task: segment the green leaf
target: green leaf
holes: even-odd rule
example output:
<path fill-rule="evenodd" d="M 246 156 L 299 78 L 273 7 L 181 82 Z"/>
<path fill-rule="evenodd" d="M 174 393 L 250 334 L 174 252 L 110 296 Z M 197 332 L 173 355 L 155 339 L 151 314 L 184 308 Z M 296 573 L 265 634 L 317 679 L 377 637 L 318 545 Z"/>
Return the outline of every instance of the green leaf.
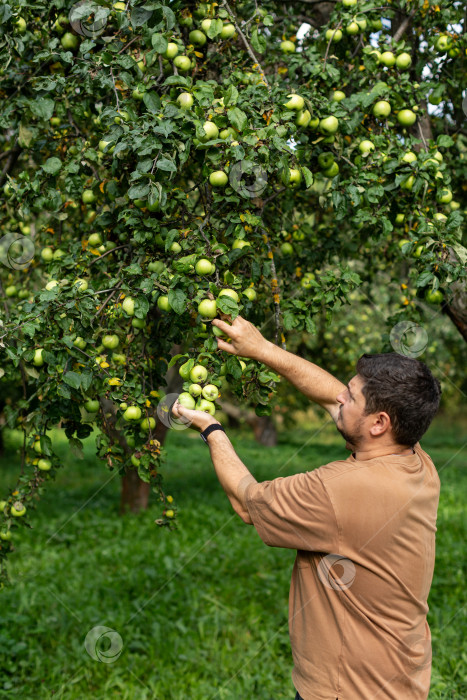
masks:
<path fill-rule="evenodd" d="M 213 19 L 206 33 L 207 35 L 210 39 L 214 39 L 221 31 L 223 27 L 223 21 L 220 19 Z"/>
<path fill-rule="evenodd" d="M 227 106 L 236 104 L 239 94 L 238 90 L 235 86 L 231 84 L 227 89 L 224 94 L 224 105 Z"/>
<path fill-rule="evenodd" d="M 160 158 L 157 162 L 156 164 L 158 169 L 169 172 L 175 172 L 178 170 L 177 169 L 176 165 L 172 161 L 167 158 Z"/>
<path fill-rule="evenodd" d="M 143 97 L 143 101 L 148 111 L 153 112 L 158 112 L 161 108 L 161 101 L 159 95 L 153 91 L 148 91 L 150 92 L 145 92 Z"/>
<path fill-rule="evenodd" d="M 37 117 L 41 119 L 48 120 L 52 117 L 55 106 L 55 102 L 51 98 L 40 97 L 33 101 L 30 99 L 29 104 L 32 113 Z"/>
<path fill-rule="evenodd" d="M 131 17 L 130 21 L 132 26 L 135 27 L 141 26 L 147 23 L 147 22 L 151 17 L 153 11 L 143 8 L 145 7 L 134 7 L 131 12 Z"/>
<path fill-rule="evenodd" d="M 153 47 L 158 53 L 163 54 L 167 50 L 168 42 L 166 38 L 163 34 L 159 33 L 154 33 L 151 38 L 151 43 Z"/>
<path fill-rule="evenodd" d="M 247 116 L 240 108 L 235 107 L 228 110 L 227 115 L 229 120 L 233 127 L 237 129 L 238 131 L 242 131 L 247 125 L 248 121 Z"/>
<path fill-rule="evenodd" d="M 453 140 L 450 136 L 445 134 L 442 134 L 438 136 L 437 141 L 437 146 L 440 147 L 449 148 L 453 146 L 454 145 L 454 141 Z"/>
<path fill-rule="evenodd" d="M 169 304 L 174 311 L 179 315 L 185 313 L 187 309 L 187 298 L 184 292 L 180 289 L 170 289 L 168 295 Z"/>
<path fill-rule="evenodd" d="M 239 361 L 236 356 L 232 356 L 227 359 L 226 364 L 226 374 L 232 375 L 234 379 L 240 379 L 242 375 L 242 369 Z"/>
<path fill-rule="evenodd" d="M 313 184 L 313 175 L 309 169 L 305 166 L 302 166 L 301 171 L 304 177 L 305 181 L 305 185 L 307 189 Z"/>
<path fill-rule="evenodd" d="M 255 27 L 251 33 L 251 37 L 250 38 L 252 46 L 254 50 L 261 54 L 265 51 L 266 47 L 266 39 L 258 33 L 258 29 Z"/>
<path fill-rule="evenodd" d="M 217 302 L 217 306 L 219 310 L 226 314 L 230 315 L 233 319 L 237 317 L 239 313 L 237 302 L 229 296 L 226 295 L 218 297 Z"/>
<path fill-rule="evenodd" d="M 269 405 L 258 404 L 255 408 L 255 412 L 257 416 L 270 416 L 272 412 L 272 407 L 268 404 Z"/>
<path fill-rule="evenodd" d="M 42 167 L 45 172 L 52 175 L 56 175 L 60 170 L 62 166 L 62 163 L 60 159 L 56 157 L 49 157 L 46 161 Z"/>
<path fill-rule="evenodd" d="M 143 184 L 137 184 L 132 186 L 128 191 L 128 195 L 131 199 L 135 199 L 144 198 L 148 195 L 149 191 L 149 186 L 148 182 Z"/>
<path fill-rule="evenodd" d="M 77 373 L 73 371 L 67 371 L 63 376 L 63 381 L 71 387 L 76 389 L 80 388 L 81 384 L 81 374 Z"/>

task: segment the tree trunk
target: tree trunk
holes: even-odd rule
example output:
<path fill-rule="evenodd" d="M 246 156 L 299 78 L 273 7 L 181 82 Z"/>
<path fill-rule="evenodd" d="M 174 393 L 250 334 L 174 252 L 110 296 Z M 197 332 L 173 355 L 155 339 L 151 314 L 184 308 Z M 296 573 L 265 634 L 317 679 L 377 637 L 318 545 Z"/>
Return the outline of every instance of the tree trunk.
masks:
<path fill-rule="evenodd" d="M 121 486 L 120 515 L 128 511 L 135 513 L 147 509 L 149 501 L 149 497 L 151 485 L 141 480 L 136 470 L 134 469 L 128 469 L 126 474 L 122 477 Z M 171 367 L 165 376 L 166 386 L 165 392 L 167 396 L 173 393 L 180 393 L 183 382 L 176 367 Z M 153 439 L 158 440 L 163 446 L 168 430 L 168 428 L 159 419 L 153 432 Z M 180 352 L 180 345 L 175 345 L 170 352 L 172 356 Z"/>
<path fill-rule="evenodd" d="M 149 501 L 149 497 L 151 485 L 141 480 L 136 469 L 127 469 L 127 473 L 122 477 L 121 486 L 120 513 L 122 515 L 129 511 L 135 513 L 147 509 Z M 164 443 L 168 428 L 159 421 L 153 433 L 154 439 L 158 440 L 162 446 Z"/>
<path fill-rule="evenodd" d="M 277 433 L 275 425 L 270 416 L 263 416 L 261 417 L 255 416 L 253 427 L 255 439 L 261 444 L 267 447 L 272 447 L 277 445 Z"/>

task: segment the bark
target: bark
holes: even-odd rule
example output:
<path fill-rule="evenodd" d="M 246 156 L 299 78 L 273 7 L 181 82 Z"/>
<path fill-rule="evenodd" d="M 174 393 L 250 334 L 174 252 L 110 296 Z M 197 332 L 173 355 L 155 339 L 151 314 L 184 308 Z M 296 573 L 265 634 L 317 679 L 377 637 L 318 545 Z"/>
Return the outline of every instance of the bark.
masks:
<path fill-rule="evenodd" d="M 151 485 L 141 480 L 136 470 L 129 468 L 126 473 L 122 478 L 121 487 L 120 510 L 120 514 L 130 511 L 135 513 L 148 508 Z M 167 385 L 165 391 L 166 395 L 173 393 L 180 393 L 183 382 L 176 368 L 172 367 L 166 374 L 165 379 Z M 162 446 L 163 445 L 169 428 L 157 419 L 155 428 L 152 434 L 152 439 L 158 440 Z M 122 439 L 126 446 L 125 451 L 131 454 L 132 450 L 127 444 L 123 435 L 114 435 L 123 447 Z M 173 346 L 171 353 L 172 356 L 180 352 L 180 346 Z"/>
<path fill-rule="evenodd" d="M 253 411 L 242 409 L 235 405 L 225 401 L 220 403 L 222 411 L 227 415 L 234 426 L 238 426 L 243 422 L 248 424 L 252 428 L 255 439 L 261 444 L 268 447 L 277 445 L 277 434 L 276 427 L 271 417 L 266 416 L 260 417 L 256 415 Z"/>

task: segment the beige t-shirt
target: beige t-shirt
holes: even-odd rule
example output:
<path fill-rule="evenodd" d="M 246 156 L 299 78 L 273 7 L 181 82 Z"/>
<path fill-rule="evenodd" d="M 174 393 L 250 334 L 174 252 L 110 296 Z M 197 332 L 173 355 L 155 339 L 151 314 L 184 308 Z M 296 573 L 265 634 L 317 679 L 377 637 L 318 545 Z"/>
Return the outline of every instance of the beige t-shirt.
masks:
<path fill-rule="evenodd" d="M 432 461 L 417 442 L 414 455 L 388 456 L 361 461 L 352 455 L 345 460 L 331 462 L 313 471 L 248 485 L 246 492 L 246 506 L 257 532 L 268 546 L 298 549 L 292 573 L 289 601 L 289 630 L 294 664 L 292 679 L 296 688 L 305 700 L 427 700 L 431 674 L 431 637 L 426 618 L 428 609 L 427 600 L 434 570 L 436 520 L 440 486 L 439 477 Z"/>

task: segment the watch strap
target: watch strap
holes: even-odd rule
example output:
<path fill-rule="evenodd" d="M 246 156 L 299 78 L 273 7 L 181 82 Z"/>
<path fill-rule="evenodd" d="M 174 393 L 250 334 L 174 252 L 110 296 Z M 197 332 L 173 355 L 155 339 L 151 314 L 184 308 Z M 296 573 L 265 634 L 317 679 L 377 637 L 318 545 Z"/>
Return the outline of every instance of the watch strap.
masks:
<path fill-rule="evenodd" d="M 200 436 L 207 445 L 207 439 L 208 437 L 213 431 L 218 430 L 225 432 L 225 430 L 222 425 L 216 423 L 209 426 L 203 431 L 200 434 Z"/>

